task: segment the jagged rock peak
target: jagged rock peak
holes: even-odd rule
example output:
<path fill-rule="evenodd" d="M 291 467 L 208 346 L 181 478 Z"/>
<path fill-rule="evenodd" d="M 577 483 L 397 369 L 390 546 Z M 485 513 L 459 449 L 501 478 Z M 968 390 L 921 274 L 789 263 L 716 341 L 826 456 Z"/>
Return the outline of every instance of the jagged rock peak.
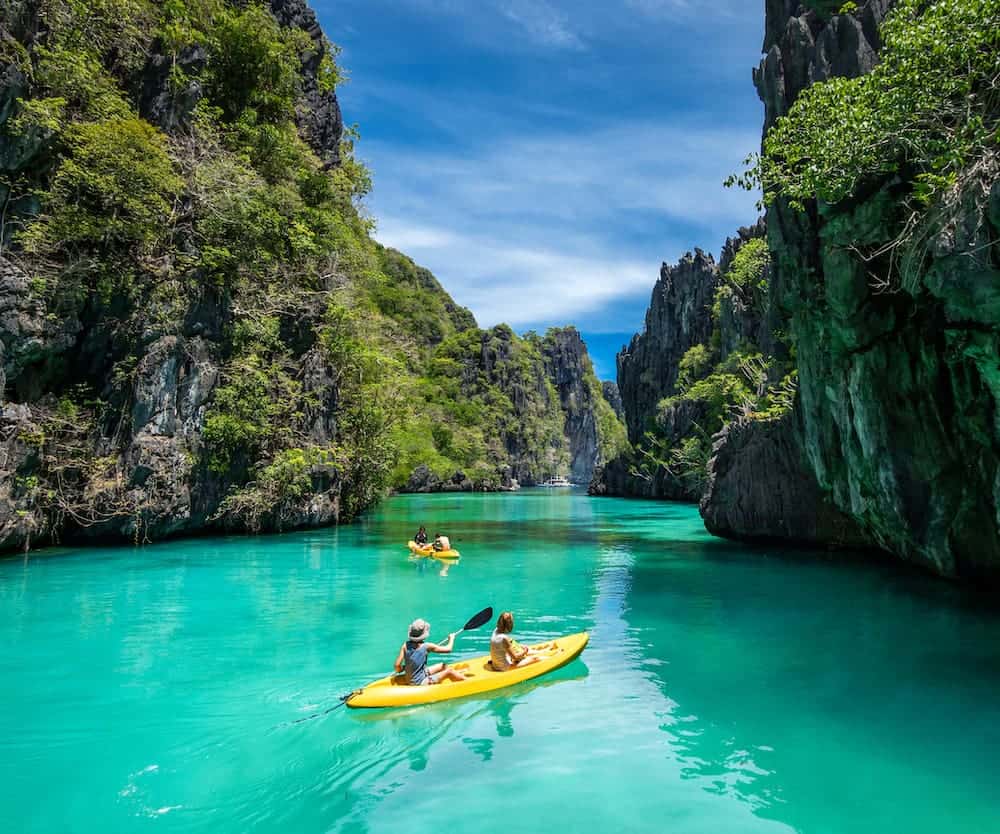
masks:
<path fill-rule="evenodd" d="M 594 392 L 588 384 L 587 376 L 593 372 L 585 343 L 575 327 L 553 328 L 546 335 L 542 343 L 542 352 L 545 362 L 547 375 L 559 393 L 561 407 L 564 414 L 564 433 L 569 443 L 570 459 L 570 479 L 577 483 L 589 483 L 599 459 L 599 443 L 595 409 Z"/>
<path fill-rule="evenodd" d="M 812 83 L 835 77 L 855 77 L 866 74 L 875 66 L 880 45 L 879 26 L 896 0 L 868 0 L 851 14 L 836 14 L 827 19 L 819 12 L 795 0 L 766 0 L 765 38 L 763 46 L 764 58 L 752 78 L 765 107 L 764 131 L 768 130 L 778 118 L 784 115 L 801 92 Z"/>
<path fill-rule="evenodd" d="M 719 277 L 719 270 L 713 257 L 696 248 L 693 253 L 689 252 L 675 265 L 663 264 L 659 279 L 654 287 L 643 332 L 634 336 L 630 343 L 617 357 L 618 381 L 630 440 L 635 443 L 642 435 L 660 400 L 675 392 L 679 361 L 692 346 L 707 342 L 711 333 L 711 305 Z"/>
<path fill-rule="evenodd" d="M 317 20 L 315 13 L 304 0 L 270 0 L 269 7 L 272 15 L 281 27 L 301 29 L 311 38 L 312 48 L 300 53 L 301 69 L 301 96 L 296 108 L 297 123 L 302 136 L 328 168 L 340 162 L 340 144 L 343 132 L 343 120 L 335 90 L 322 90 L 320 79 L 322 62 L 332 48 Z M 166 54 L 162 44 L 158 41 L 152 45 L 142 77 L 138 103 L 140 115 L 168 132 L 174 132 L 186 126 L 203 93 L 201 83 L 196 76 L 206 65 L 209 55 L 204 45 L 197 44 L 185 48 L 176 56 Z M 183 86 L 177 90 L 171 80 L 178 68 L 189 74 Z M 241 6 L 239 0 L 228 0 L 232 5 Z"/>
<path fill-rule="evenodd" d="M 748 242 L 754 239 L 765 238 L 767 230 L 765 217 L 760 217 L 752 226 L 739 228 L 735 236 L 726 239 L 721 252 L 719 262 L 719 272 L 723 275 L 728 272 L 734 258 L 741 248 Z"/>

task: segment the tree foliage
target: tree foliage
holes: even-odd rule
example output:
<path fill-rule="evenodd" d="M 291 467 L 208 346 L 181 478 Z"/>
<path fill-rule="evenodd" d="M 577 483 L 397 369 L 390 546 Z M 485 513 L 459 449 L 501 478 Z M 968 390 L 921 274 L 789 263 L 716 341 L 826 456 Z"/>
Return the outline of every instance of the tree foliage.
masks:
<path fill-rule="evenodd" d="M 833 204 L 854 193 L 866 180 L 897 175 L 914 185 L 917 198 L 926 203 L 989 150 L 995 150 L 1000 134 L 1000 0 L 900 0 L 882 25 L 883 46 L 879 63 L 869 74 L 853 79 L 837 78 L 811 85 L 768 133 L 756 173 L 768 202 L 780 194 L 799 207 L 814 198 Z"/>
<path fill-rule="evenodd" d="M 67 155 L 54 177 L 43 202 L 43 213 L 23 237 L 27 250 L 53 255 L 66 251 L 93 254 L 106 253 L 116 249 L 147 249 L 163 237 L 171 214 L 173 201 L 183 186 L 167 152 L 166 138 L 149 124 L 136 118 L 113 118 L 104 121 L 79 123 L 66 130 Z"/>
<path fill-rule="evenodd" d="M 333 46 L 297 28 L 279 26 L 264 0 L 40 0 L 42 24 L 29 44 L 0 38 L 3 60 L 18 64 L 28 89 L 0 121 L 5 148 L 33 150 L 32 164 L 12 167 L 0 178 L 0 245 L 10 245 L 32 270 L 49 317 L 73 316 L 113 328 L 114 369 L 102 384 L 119 403 L 128 403 L 144 348 L 164 334 L 189 339 L 196 321 L 220 373 L 204 410 L 201 436 L 191 447 L 191 469 L 211 473 L 228 493 L 218 519 L 258 527 L 266 517 L 277 523 L 318 491 L 339 486 L 342 518 L 355 516 L 423 462 L 448 477 L 459 468 L 482 485 L 497 486 L 511 455 L 541 476 L 562 469 L 567 455 L 557 395 L 545 379 L 537 344 L 504 328 L 478 332 L 471 313 L 453 302 L 430 273 L 374 241 L 363 199 L 372 186 L 369 172 L 354 155 L 355 129 L 345 130 L 337 166 L 323 162 L 298 129 L 304 111 L 303 69 L 319 67 L 315 85 L 329 94 L 343 78 Z M 198 90 L 197 103 L 163 131 L 139 117 L 148 83 L 167 63 L 166 91 L 179 102 L 186 91 Z M 621 442 L 620 424 L 601 397 L 600 442 L 609 450 Z M 306 378 L 306 359 L 320 390 Z"/>

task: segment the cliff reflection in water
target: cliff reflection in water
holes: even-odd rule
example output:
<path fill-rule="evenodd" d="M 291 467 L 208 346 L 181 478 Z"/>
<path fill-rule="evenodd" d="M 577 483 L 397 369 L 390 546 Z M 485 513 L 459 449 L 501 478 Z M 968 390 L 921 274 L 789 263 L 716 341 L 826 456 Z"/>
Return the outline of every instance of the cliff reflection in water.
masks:
<path fill-rule="evenodd" d="M 928 830 L 952 830 L 957 809 L 989 814 L 993 752 L 1000 741 L 1000 710 L 994 693 L 1000 670 L 998 617 L 974 598 L 921 575 L 899 575 L 892 565 L 846 564 L 820 553 L 794 555 L 757 550 L 738 554 L 709 542 L 686 555 L 698 565 L 646 558 L 634 563 L 623 618 L 644 648 L 638 662 L 662 693 L 665 705 L 661 727 L 685 778 L 701 782 L 706 791 L 740 797 L 760 816 L 806 830 L 823 818 L 831 831 L 895 830 L 901 801 L 919 808 Z"/>

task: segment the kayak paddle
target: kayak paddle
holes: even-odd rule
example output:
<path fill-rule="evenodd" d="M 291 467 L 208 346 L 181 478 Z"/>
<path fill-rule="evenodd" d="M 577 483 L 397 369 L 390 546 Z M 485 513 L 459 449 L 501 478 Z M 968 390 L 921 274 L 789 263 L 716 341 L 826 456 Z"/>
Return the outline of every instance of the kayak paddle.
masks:
<path fill-rule="evenodd" d="M 467 622 L 461 631 L 472 630 L 479 628 L 493 617 L 493 607 L 488 607 L 478 613 Z"/>
<path fill-rule="evenodd" d="M 304 722 L 326 715 L 344 705 L 353 697 L 358 694 L 362 690 L 355 690 L 339 698 L 339 702 L 335 705 L 329 708 L 278 726 L 287 726 Z M 487 607 L 469 619 L 460 631 L 465 631 L 478 629 L 493 617 L 493 607 Z M 397 676 L 403 673 L 395 673 Z"/>

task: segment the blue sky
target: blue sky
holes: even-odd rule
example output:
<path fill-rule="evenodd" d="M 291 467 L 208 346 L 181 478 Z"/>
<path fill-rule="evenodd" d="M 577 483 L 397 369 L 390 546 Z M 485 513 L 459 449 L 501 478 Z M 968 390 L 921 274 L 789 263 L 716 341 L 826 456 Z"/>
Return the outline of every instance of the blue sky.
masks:
<path fill-rule="evenodd" d="M 483 327 L 505 320 L 520 331 L 573 323 L 584 333 L 601 377 L 614 378 L 614 353 L 641 325 L 662 260 L 673 261 L 696 246 L 717 254 L 726 236 L 755 219 L 754 196 L 722 187 L 722 182 L 759 143 L 762 110 L 751 84 L 751 69 L 758 61 L 763 28 L 761 0 L 719 0 L 711 4 L 689 0 L 313 0 L 326 33 L 344 49 L 340 60 L 351 79 L 338 90 L 346 122 L 360 126 L 359 155 L 373 171 L 375 188 L 367 203 L 378 224 L 376 236 L 431 269 L 457 301 L 471 308 Z"/>

